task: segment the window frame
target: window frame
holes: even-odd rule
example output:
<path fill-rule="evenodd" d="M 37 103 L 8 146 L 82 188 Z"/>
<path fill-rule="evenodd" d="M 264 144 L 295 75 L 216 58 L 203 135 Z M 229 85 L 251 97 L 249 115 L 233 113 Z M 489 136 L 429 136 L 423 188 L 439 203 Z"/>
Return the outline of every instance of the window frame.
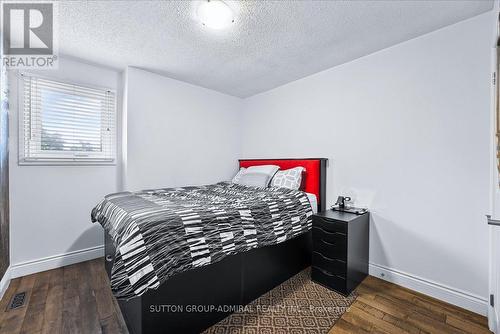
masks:
<path fill-rule="evenodd" d="M 106 87 L 86 84 L 76 81 L 71 81 L 54 77 L 43 76 L 27 72 L 18 72 L 17 78 L 18 84 L 18 111 L 17 115 L 18 127 L 18 165 L 23 166 L 28 166 L 32 165 L 37 166 L 117 166 L 118 142 L 117 138 L 118 130 L 118 99 L 117 90 Z M 108 91 L 114 94 L 113 105 L 113 121 L 114 129 L 111 136 L 112 159 L 94 158 L 80 159 L 72 152 L 73 158 L 58 158 L 43 157 L 36 159 L 26 158 L 24 149 L 25 145 L 24 110 L 24 100 L 25 96 L 24 85 L 24 76 L 58 82 L 64 84 L 78 86 L 84 88 L 94 89 Z"/>

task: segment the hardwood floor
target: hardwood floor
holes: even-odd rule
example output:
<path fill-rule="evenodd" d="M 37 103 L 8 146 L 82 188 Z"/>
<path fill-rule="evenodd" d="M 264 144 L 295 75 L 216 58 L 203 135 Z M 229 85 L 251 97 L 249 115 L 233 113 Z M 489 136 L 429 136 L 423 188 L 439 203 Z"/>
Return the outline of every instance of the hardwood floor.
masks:
<path fill-rule="evenodd" d="M 330 331 L 329 334 L 352 333 L 464 333 L 478 334 L 485 333 L 491 333 L 488 329 L 487 318 L 438 300 L 384 281 L 370 276 L 357 288 L 358 296 L 356 300 Z"/>
<path fill-rule="evenodd" d="M 0 334 L 12 334 L 23 333 L 38 334 L 77 333 L 88 334 L 111 333 L 124 334 L 128 332 L 117 304 L 110 291 L 108 279 L 105 272 L 102 259 L 90 261 L 15 279 L 11 283 L 9 288 L 0 302 Z M 328 334 L 347 333 L 489 333 L 486 318 L 443 302 L 369 276 L 357 289 L 358 297 L 354 303 L 330 331 Z M 27 291 L 25 306 L 13 310 L 5 311 L 14 293 Z"/>
<path fill-rule="evenodd" d="M 109 288 L 109 282 L 103 264 L 103 258 L 81 263 L 15 279 L 11 281 L 9 288 L 0 302 L 0 334 L 14 334 L 18 333 L 35 334 L 60 334 L 87 333 L 91 334 L 110 333 L 128 333 L 117 304 Z M 9 311 L 5 311 L 14 293 L 27 291 L 25 306 Z"/>

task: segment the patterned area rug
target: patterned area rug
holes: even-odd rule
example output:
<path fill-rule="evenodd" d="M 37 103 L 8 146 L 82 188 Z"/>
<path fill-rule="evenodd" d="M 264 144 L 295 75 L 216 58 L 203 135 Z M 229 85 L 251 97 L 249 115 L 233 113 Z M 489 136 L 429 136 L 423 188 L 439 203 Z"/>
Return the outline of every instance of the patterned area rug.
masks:
<path fill-rule="evenodd" d="M 319 334 L 328 333 L 329 330 L 342 315 L 356 298 L 355 293 L 345 297 L 311 281 L 310 276 L 310 267 L 296 275 L 277 287 L 250 303 L 240 312 L 234 313 L 208 329 L 203 333 L 210 334 L 279 334 L 298 333 Z"/>

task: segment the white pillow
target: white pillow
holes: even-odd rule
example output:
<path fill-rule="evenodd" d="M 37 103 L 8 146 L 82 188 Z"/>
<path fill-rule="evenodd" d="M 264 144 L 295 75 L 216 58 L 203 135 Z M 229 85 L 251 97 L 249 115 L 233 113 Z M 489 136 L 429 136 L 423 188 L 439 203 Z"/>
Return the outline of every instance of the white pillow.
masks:
<path fill-rule="evenodd" d="M 237 179 L 235 183 L 242 185 L 260 187 L 264 188 L 268 186 L 272 178 L 279 169 L 279 167 L 275 165 L 263 165 L 261 166 L 253 166 L 249 167 L 242 172 L 241 176 Z"/>
<path fill-rule="evenodd" d="M 237 174 L 234 176 L 231 182 L 234 183 L 238 183 L 238 182 L 241 178 L 244 173 L 245 173 L 246 169 L 247 168 L 241 167 Z"/>
<path fill-rule="evenodd" d="M 275 174 L 271 181 L 270 187 L 278 187 L 291 189 L 295 190 L 299 190 L 301 185 L 302 179 L 302 174 L 305 168 L 301 167 L 297 167 L 286 170 L 279 171 Z"/>

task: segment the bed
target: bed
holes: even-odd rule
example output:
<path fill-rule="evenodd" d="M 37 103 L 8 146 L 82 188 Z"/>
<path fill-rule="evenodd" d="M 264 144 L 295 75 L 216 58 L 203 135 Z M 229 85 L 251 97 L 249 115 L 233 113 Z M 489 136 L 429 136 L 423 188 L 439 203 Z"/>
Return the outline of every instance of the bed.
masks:
<path fill-rule="evenodd" d="M 199 333 L 286 280 L 311 264 L 311 236 L 309 218 L 311 209 L 322 211 L 325 206 L 326 168 L 327 159 L 267 159 L 239 160 L 239 167 L 266 165 L 278 165 L 282 170 L 300 166 L 305 168 L 303 191 L 299 193 L 273 189 L 260 192 L 225 183 L 201 187 L 183 187 L 181 194 L 175 189 L 146 190 L 138 194 L 113 194 L 115 201 L 125 202 L 136 211 L 123 212 L 123 209 L 101 204 L 93 215 L 93 220 L 98 220 L 105 228 L 105 264 L 114 294 L 117 298 L 129 330 L 132 334 L 159 333 Z M 283 242 L 265 243 L 268 238 L 262 237 L 273 224 L 255 224 L 254 231 L 245 230 L 245 219 L 238 222 L 243 225 L 240 243 L 234 242 L 237 248 L 239 244 L 246 246 L 238 251 L 223 252 L 229 246 L 227 242 L 217 249 L 205 251 L 199 242 L 184 248 L 192 252 L 187 254 L 191 261 L 183 261 L 183 256 L 171 257 L 151 252 L 155 249 L 164 246 L 160 243 L 167 234 L 160 233 L 158 229 L 161 224 L 153 225 L 154 231 L 149 237 L 143 233 L 144 240 L 138 240 L 144 246 L 132 248 L 124 243 L 124 239 L 138 242 L 137 235 L 131 232 L 136 226 L 111 222 L 118 217 L 130 216 L 145 217 L 148 221 L 165 219 L 163 215 L 172 214 L 158 209 L 148 211 L 151 202 L 173 198 L 178 202 L 180 197 L 190 208 L 207 207 L 203 200 L 220 205 L 227 201 L 226 193 L 236 194 L 235 200 L 241 213 L 241 205 L 246 208 L 254 202 L 274 200 L 278 195 L 288 205 L 283 214 L 292 221 L 297 215 L 297 225 L 289 229 Z M 203 226 L 210 226 L 212 219 L 204 221 L 202 211 L 195 220 Z M 177 247 L 175 241 L 168 245 L 169 251 Z M 123 264 L 135 257 L 134 266 Z M 179 270 L 171 270 L 174 259 Z M 155 266 L 155 272 L 145 270 L 151 265 Z M 233 204 L 224 207 L 227 215 Z M 253 244 L 256 235 L 259 240 L 259 245 Z M 125 234 L 120 228 L 128 230 L 130 234 Z M 184 211 L 179 209 L 181 219 Z M 305 201 L 309 209 L 305 209 Z M 146 249 L 148 253 L 140 253 Z M 153 243 L 154 237 L 158 243 Z"/>

